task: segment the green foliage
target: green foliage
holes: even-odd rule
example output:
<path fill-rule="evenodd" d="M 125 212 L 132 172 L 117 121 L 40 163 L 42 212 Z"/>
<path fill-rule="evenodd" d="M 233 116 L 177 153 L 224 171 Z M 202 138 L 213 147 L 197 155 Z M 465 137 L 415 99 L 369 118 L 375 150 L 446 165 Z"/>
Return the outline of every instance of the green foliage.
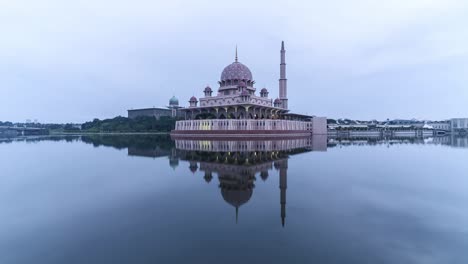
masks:
<path fill-rule="evenodd" d="M 169 117 L 161 117 L 159 120 L 154 117 L 148 117 L 144 116 L 138 117 L 134 119 L 131 119 L 124 117 L 119 116 L 112 119 L 107 119 L 103 120 L 95 119 L 93 121 L 82 124 L 82 131 L 91 132 L 169 132 L 175 128 L 175 122 L 177 120 Z"/>
<path fill-rule="evenodd" d="M 56 130 L 61 129 L 63 128 L 63 124 L 45 124 L 41 125 L 41 127 L 51 130 Z"/>
<path fill-rule="evenodd" d="M 63 126 L 63 130 L 68 132 L 79 131 L 81 131 L 79 130 L 81 129 L 76 126 L 72 124 L 68 123 Z"/>
<path fill-rule="evenodd" d="M 0 122 L 0 126 L 6 126 L 10 127 L 13 126 L 13 123 L 8 121 L 2 122 L 1 120 Z"/>

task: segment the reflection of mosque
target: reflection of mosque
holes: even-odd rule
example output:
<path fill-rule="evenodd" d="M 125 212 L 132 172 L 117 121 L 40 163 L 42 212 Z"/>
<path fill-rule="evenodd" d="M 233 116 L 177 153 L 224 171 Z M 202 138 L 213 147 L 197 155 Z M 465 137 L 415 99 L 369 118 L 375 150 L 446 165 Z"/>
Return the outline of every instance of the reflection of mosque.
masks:
<path fill-rule="evenodd" d="M 181 150 L 202 151 L 214 152 L 241 151 L 276 151 L 300 149 L 306 149 L 316 151 L 326 151 L 327 147 L 327 135 L 313 135 L 315 136 L 292 139 L 257 140 L 189 140 L 175 140 L 176 148 Z"/>
<path fill-rule="evenodd" d="M 211 152 L 181 151 L 180 156 L 181 160 L 189 161 L 189 170 L 194 173 L 198 171 L 203 172 L 205 181 L 211 182 L 215 173 L 218 176 L 219 186 L 223 198 L 226 202 L 234 207 L 236 212 L 236 223 L 238 218 L 239 208 L 248 202 L 251 198 L 255 187 L 256 175 L 259 175 L 261 179 L 265 181 L 269 176 L 269 171 L 273 169 L 279 170 L 279 178 L 280 198 L 282 226 L 284 226 L 286 214 L 286 197 L 287 179 L 288 159 L 289 155 L 309 151 L 302 148 L 302 151 L 290 151 L 240 152 Z"/>
<path fill-rule="evenodd" d="M 185 161 L 189 161 L 189 170 L 193 173 L 198 171 L 203 172 L 205 181 L 209 183 L 213 180 L 215 174 L 217 175 L 222 196 L 224 200 L 235 208 L 236 214 L 236 223 L 238 218 L 239 208 L 251 199 L 255 187 L 256 175 L 260 177 L 264 181 L 268 179 L 271 170 L 276 169 L 279 173 L 279 178 L 281 217 L 282 224 L 284 227 L 286 214 L 286 199 L 288 158 L 292 155 L 316 150 L 321 151 L 326 151 L 326 136 L 319 139 L 314 139 L 310 138 L 266 141 L 207 141 L 185 140 L 176 140 L 177 152 L 177 157 Z M 174 155 L 169 161 L 177 159 Z"/>
<path fill-rule="evenodd" d="M 269 178 L 272 170 L 278 171 L 279 178 L 281 217 L 282 225 L 284 226 L 286 214 L 286 198 L 287 180 L 288 158 L 292 155 L 313 151 L 327 151 L 327 135 L 291 139 L 259 140 L 233 140 L 229 141 L 217 140 L 177 140 L 173 143 L 170 139 L 162 138 L 155 139 L 143 138 L 128 144 L 128 156 L 161 157 L 169 157 L 169 166 L 176 170 L 181 160 L 189 163 L 188 169 L 193 173 L 202 172 L 204 180 L 209 183 L 217 176 L 221 195 L 226 202 L 235 208 L 237 222 L 240 207 L 247 203 L 252 197 L 257 177 L 265 181 Z"/>

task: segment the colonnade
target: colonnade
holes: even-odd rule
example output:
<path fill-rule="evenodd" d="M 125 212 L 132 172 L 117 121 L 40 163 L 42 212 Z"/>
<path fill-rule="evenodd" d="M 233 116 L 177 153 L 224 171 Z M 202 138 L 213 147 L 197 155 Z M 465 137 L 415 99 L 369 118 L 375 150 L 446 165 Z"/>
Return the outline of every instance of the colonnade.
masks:
<path fill-rule="evenodd" d="M 301 148 L 309 148 L 312 146 L 312 142 L 311 138 L 302 138 L 298 139 L 287 139 L 264 141 L 219 141 L 197 140 L 175 140 L 176 148 L 181 150 L 196 151 L 223 152 L 243 152 L 266 151 L 284 151 Z"/>
<path fill-rule="evenodd" d="M 278 119 L 278 120 L 249 119 L 236 120 L 230 119 L 207 119 L 205 120 L 191 120 L 177 121 L 176 124 L 175 130 L 304 130 L 312 130 L 312 122 L 304 121 L 282 120 Z"/>
<path fill-rule="evenodd" d="M 284 109 L 273 108 L 269 107 L 249 106 L 227 106 L 225 107 L 211 107 L 191 109 L 186 109 L 186 119 L 192 120 L 195 119 L 204 119 L 208 118 L 219 119 L 278 119 L 283 112 L 284 114 Z"/>

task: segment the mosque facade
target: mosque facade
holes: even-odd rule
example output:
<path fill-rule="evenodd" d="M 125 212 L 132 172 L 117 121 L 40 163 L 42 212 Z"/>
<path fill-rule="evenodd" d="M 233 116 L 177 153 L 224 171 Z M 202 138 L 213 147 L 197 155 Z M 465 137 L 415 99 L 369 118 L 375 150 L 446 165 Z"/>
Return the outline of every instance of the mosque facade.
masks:
<path fill-rule="evenodd" d="M 216 93 L 209 85 L 203 89 L 204 96 L 200 98 L 193 96 L 189 99 L 189 107 L 179 109 L 185 120 L 177 121 L 175 129 L 171 134 L 175 138 L 179 137 L 234 136 L 248 135 L 291 136 L 307 136 L 311 134 L 326 134 L 326 118 L 291 113 L 289 109 L 287 92 L 286 63 L 284 42 L 282 41 L 280 53 L 280 73 L 278 97 L 274 99 L 270 97 L 270 93 L 267 88 L 263 88 L 257 93 L 256 83 L 250 69 L 238 60 L 237 49 L 234 62 L 225 67 L 218 82 L 219 87 Z"/>

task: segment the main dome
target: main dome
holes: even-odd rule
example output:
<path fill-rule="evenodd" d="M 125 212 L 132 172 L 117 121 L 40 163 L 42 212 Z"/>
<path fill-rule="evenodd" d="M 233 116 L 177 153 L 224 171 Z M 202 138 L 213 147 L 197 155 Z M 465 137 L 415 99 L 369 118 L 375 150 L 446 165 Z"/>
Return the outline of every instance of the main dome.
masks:
<path fill-rule="evenodd" d="M 241 80 L 252 81 L 252 74 L 249 68 L 243 64 L 237 61 L 225 67 L 221 75 L 221 81 L 234 80 Z"/>

